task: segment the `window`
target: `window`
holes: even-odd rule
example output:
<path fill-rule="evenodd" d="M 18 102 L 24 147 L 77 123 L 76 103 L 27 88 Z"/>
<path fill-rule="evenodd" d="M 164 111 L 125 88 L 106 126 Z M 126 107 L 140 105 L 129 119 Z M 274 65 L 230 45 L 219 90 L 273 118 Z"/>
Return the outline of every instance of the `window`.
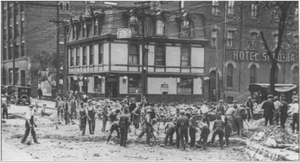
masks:
<path fill-rule="evenodd" d="M 253 64 L 250 68 L 250 83 L 256 83 L 256 66 L 254 65 Z"/>
<path fill-rule="evenodd" d="M 19 24 L 16 24 L 15 27 L 15 36 L 19 36 Z"/>
<path fill-rule="evenodd" d="M 15 58 L 17 58 L 19 57 L 19 45 L 17 44 L 15 44 L 15 50 L 14 48 L 15 52 L 14 51 Z"/>
<path fill-rule="evenodd" d="M 7 47 L 3 48 L 3 58 L 1 59 L 6 60 L 7 58 L 7 48 L 5 48 Z"/>
<path fill-rule="evenodd" d="M 94 79 L 94 92 L 99 93 L 103 93 L 102 90 L 102 79 L 97 76 L 95 76 Z"/>
<path fill-rule="evenodd" d="M 9 32 L 8 30 L 9 34 L 8 32 L 8 38 L 12 37 L 12 31 L 13 33 L 12 28 L 13 27 L 9 27 Z"/>
<path fill-rule="evenodd" d="M 3 29 L 3 40 L 6 40 L 7 36 L 6 32 L 8 31 L 5 29 Z"/>
<path fill-rule="evenodd" d="M 181 47 L 181 66 L 188 66 L 192 65 L 190 63 L 191 59 L 190 61 L 191 55 L 191 48 L 188 46 L 185 45 Z"/>
<path fill-rule="evenodd" d="M 90 22 L 86 22 L 86 37 L 89 37 L 89 34 L 91 30 L 91 23 L 93 22 L 88 21 Z"/>
<path fill-rule="evenodd" d="M 69 2 L 66 2 L 66 10 L 69 10 Z"/>
<path fill-rule="evenodd" d="M 226 77 L 227 81 L 227 87 L 233 87 L 233 65 L 231 64 L 230 63 L 227 67 L 227 79 Z"/>
<path fill-rule="evenodd" d="M 77 32 L 76 28 L 77 30 L 76 24 L 73 24 L 73 29 L 72 27 L 73 30 L 72 31 L 73 39 L 78 38 L 76 36 Z"/>
<path fill-rule="evenodd" d="M 70 55 L 69 53 L 70 57 L 70 65 L 71 67 L 74 66 L 74 58 L 73 49 L 70 49 Z"/>
<path fill-rule="evenodd" d="M 257 36 L 258 38 L 258 33 L 256 32 L 251 32 L 250 35 L 249 47 L 251 48 L 255 48 L 256 42 Z"/>
<path fill-rule="evenodd" d="M 25 56 L 25 43 L 22 43 L 21 46 L 21 56 Z"/>
<path fill-rule="evenodd" d="M 131 16 L 129 20 L 129 27 L 131 30 L 132 34 L 137 34 L 138 28 L 138 20 L 136 16 Z"/>
<path fill-rule="evenodd" d="M 76 66 L 79 66 L 80 64 L 80 49 L 78 48 L 76 48 Z"/>
<path fill-rule="evenodd" d="M 273 11 L 273 17 L 275 21 L 278 21 L 279 19 L 279 11 L 278 7 L 275 7 Z"/>
<path fill-rule="evenodd" d="M 234 1 L 228 1 L 228 8 L 227 12 L 228 14 L 233 15 L 234 13 Z"/>
<path fill-rule="evenodd" d="M 256 19 L 258 18 L 258 9 L 257 4 L 252 3 L 251 6 L 251 18 Z"/>
<path fill-rule="evenodd" d="M 6 85 L 6 69 L 4 68 L 0 69 L 2 70 L 2 85 Z"/>
<path fill-rule="evenodd" d="M 98 22 L 97 18 L 94 22 L 94 35 L 97 35 L 98 31 L 97 33 L 98 27 Z"/>
<path fill-rule="evenodd" d="M 177 90 L 178 94 L 192 94 L 193 84 L 193 79 L 185 78 L 181 78 L 178 80 L 180 80 L 177 85 Z"/>
<path fill-rule="evenodd" d="M 217 0 L 213 0 L 212 3 L 212 14 L 215 15 L 219 15 L 220 11 L 218 8 L 219 6 L 219 2 Z"/>
<path fill-rule="evenodd" d="M 141 93 L 142 83 L 140 78 L 138 77 L 129 77 L 128 84 L 128 90 L 129 94 L 137 94 Z"/>
<path fill-rule="evenodd" d="M 86 23 L 83 24 L 82 33 L 82 37 L 85 37 L 86 31 Z"/>
<path fill-rule="evenodd" d="M 8 59 L 12 59 L 13 49 L 13 47 L 11 45 L 8 52 Z"/>
<path fill-rule="evenodd" d="M 83 53 L 82 65 L 87 65 L 87 50 L 86 46 L 83 46 L 82 50 L 83 48 L 82 52 L 83 50 Z"/>
<path fill-rule="evenodd" d="M 293 83 L 295 84 L 299 84 L 299 75 L 298 68 L 296 65 L 293 69 Z"/>
<path fill-rule="evenodd" d="M 139 45 L 135 44 L 130 44 L 129 47 L 129 59 L 128 57 L 129 61 L 129 64 L 139 64 Z"/>
<path fill-rule="evenodd" d="M 102 30 L 101 22 L 102 21 L 98 20 L 98 35 L 100 35 Z"/>
<path fill-rule="evenodd" d="M 16 68 L 15 71 L 15 77 L 14 75 L 15 79 L 14 80 L 16 84 L 19 83 L 19 68 Z"/>
<path fill-rule="evenodd" d="M 12 77 L 13 71 L 11 67 L 9 70 L 9 83 L 12 84 Z"/>
<path fill-rule="evenodd" d="M 145 36 L 152 36 L 154 33 L 154 22 L 152 18 L 153 17 L 147 16 L 145 18 L 145 30 L 144 28 L 145 32 Z"/>
<path fill-rule="evenodd" d="M 90 54 L 89 59 L 89 65 L 93 65 L 94 63 L 94 46 L 92 45 L 90 45 L 89 50 L 89 56 Z"/>
<path fill-rule="evenodd" d="M 216 47 L 217 45 L 217 35 L 218 31 L 215 29 L 214 28 L 211 32 L 211 46 Z"/>
<path fill-rule="evenodd" d="M 99 44 L 99 48 L 98 59 L 98 64 L 103 64 L 103 44 Z"/>
<path fill-rule="evenodd" d="M 24 5 L 23 4 L 19 5 L 21 6 L 21 12 L 25 11 L 24 10 Z"/>
<path fill-rule="evenodd" d="M 59 2 L 59 6 L 61 7 L 58 8 L 63 9 L 63 2 Z"/>
<path fill-rule="evenodd" d="M 226 39 L 227 43 L 227 47 L 233 47 L 233 37 L 234 31 L 227 31 L 227 41 Z"/>
<path fill-rule="evenodd" d="M 278 41 L 278 34 L 273 34 L 273 48 L 275 49 L 277 47 Z"/>
<path fill-rule="evenodd" d="M 21 33 L 23 36 L 24 30 L 24 21 L 21 21 Z"/>
<path fill-rule="evenodd" d="M 163 45 L 157 45 L 155 48 L 155 65 L 161 66 L 165 66 L 165 46 Z"/>
<path fill-rule="evenodd" d="M 156 34 L 159 35 L 164 35 L 164 28 L 165 24 L 163 20 L 157 20 L 156 23 Z"/>
<path fill-rule="evenodd" d="M 191 29 L 191 21 L 187 20 L 183 20 L 181 26 L 182 28 L 181 37 L 188 38 L 190 37 Z"/>

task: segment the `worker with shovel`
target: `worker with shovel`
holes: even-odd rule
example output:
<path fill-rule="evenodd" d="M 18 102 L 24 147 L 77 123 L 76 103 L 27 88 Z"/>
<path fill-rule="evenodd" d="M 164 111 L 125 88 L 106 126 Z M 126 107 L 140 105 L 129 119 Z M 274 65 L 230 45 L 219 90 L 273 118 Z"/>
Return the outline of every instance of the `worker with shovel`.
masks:
<path fill-rule="evenodd" d="M 34 127 L 38 127 L 37 126 L 34 122 L 34 114 L 33 107 L 35 106 L 31 105 L 29 106 L 29 110 L 26 114 L 25 127 L 26 128 L 25 133 L 21 141 L 21 143 L 25 143 L 26 140 L 30 132 L 31 132 L 31 134 L 35 144 L 41 144 L 37 141 L 36 136 L 36 134 L 34 128 Z M 31 139 L 30 142 L 28 143 L 31 143 Z"/>

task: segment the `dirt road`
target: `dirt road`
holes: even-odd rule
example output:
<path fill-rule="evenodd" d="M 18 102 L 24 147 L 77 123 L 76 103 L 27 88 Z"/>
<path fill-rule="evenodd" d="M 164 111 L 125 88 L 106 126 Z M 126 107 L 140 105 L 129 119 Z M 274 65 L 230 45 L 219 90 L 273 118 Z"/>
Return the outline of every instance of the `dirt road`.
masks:
<path fill-rule="evenodd" d="M 105 143 L 108 133 L 101 132 L 101 121 L 97 119 L 96 126 L 96 130 L 94 135 L 89 135 L 88 128 L 87 126 L 86 136 L 81 136 L 79 130 L 78 121 L 73 125 L 58 125 L 58 130 L 52 118 L 43 118 L 38 116 L 36 120 L 38 127 L 36 130 L 38 140 L 41 144 L 26 145 L 20 143 L 21 138 L 24 134 L 25 120 L 20 118 L 6 120 L 6 123 L 2 124 L 2 139 L 7 143 L 14 146 L 32 155 L 32 157 L 41 161 L 95 161 L 99 160 L 104 161 L 180 161 L 246 161 L 247 159 L 244 153 L 243 153 L 245 146 L 237 142 L 233 141 L 231 145 L 221 150 L 220 147 L 209 147 L 209 150 L 203 151 L 200 147 L 194 150 L 188 149 L 186 151 L 182 151 L 173 147 L 160 147 L 158 144 L 162 142 L 164 135 L 163 133 L 159 134 L 159 143 L 151 147 L 145 145 L 145 136 L 138 142 L 133 132 L 129 133 L 128 147 L 124 148 L 119 146 L 118 141 L 115 137 L 117 133 L 114 133 L 113 137 L 109 144 Z M 197 134 L 197 141 L 199 138 L 199 134 Z"/>

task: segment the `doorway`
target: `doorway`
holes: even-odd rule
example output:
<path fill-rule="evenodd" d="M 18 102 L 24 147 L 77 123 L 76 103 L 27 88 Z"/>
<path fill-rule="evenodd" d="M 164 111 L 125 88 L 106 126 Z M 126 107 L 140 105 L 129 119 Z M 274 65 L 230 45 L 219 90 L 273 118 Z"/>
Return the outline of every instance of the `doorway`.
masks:
<path fill-rule="evenodd" d="M 117 98 L 118 96 L 118 92 L 119 86 L 118 79 L 117 81 L 116 77 L 110 77 L 107 79 L 106 86 L 106 97 L 109 98 Z"/>

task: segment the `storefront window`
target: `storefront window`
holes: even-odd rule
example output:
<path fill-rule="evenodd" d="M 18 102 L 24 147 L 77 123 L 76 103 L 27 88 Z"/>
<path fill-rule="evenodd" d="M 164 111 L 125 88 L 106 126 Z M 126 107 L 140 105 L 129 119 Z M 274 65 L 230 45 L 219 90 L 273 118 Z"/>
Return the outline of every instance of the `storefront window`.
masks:
<path fill-rule="evenodd" d="M 95 78 L 94 76 L 94 92 L 99 93 L 103 93 L 102 90 L 102 82 L 101 77 L 100 79 L 97 75 Z"/>
<path fill-rule="evenodd" d="M 178 94 L 192 94 L 193 85 L 193 81 L 192 79 L 184 78 L 180 78 L 180 80 L 177 85 L 177 90 Z"/>
<path fill-rule="evenodd" d="M 136 94 L 141 93 L 142 83 L 140 78 L 129 77 L 128 86 L 128 92 L 131 94 Z"/>

